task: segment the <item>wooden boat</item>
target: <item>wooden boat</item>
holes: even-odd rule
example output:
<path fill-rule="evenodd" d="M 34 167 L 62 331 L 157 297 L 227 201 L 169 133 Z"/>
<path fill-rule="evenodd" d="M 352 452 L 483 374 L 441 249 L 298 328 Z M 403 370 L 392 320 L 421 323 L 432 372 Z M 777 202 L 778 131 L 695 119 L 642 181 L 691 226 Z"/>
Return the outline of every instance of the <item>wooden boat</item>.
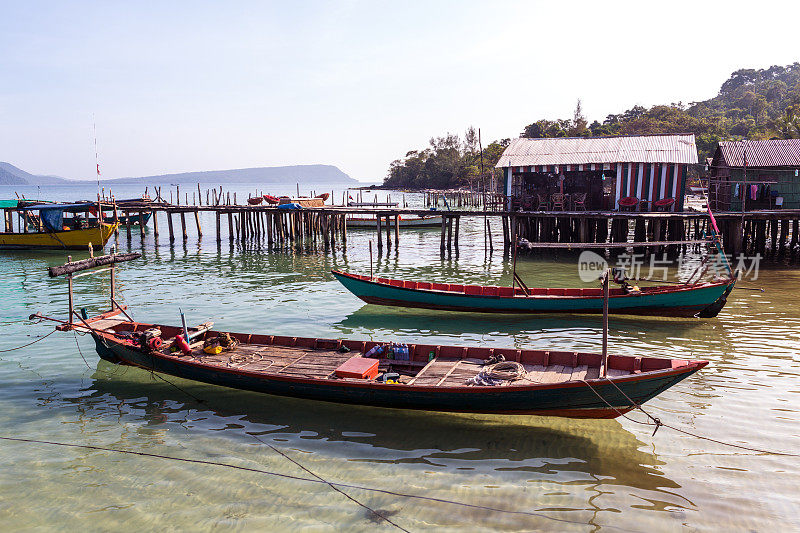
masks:
<path fill-rule="evenodd" d="M 141 216 L 139 215 L 119 215 L 117 218 L 118 222 L 121 227 L 132 226 L 147 225 L 152 215 L 152 212 L 142 212 Z M 114 224 L 114 216 L 104 216 L 104 222 L 108 224 Z"/>
<path fill-rule="evenodd" d="M 527 292 L 522 288 L 408 281 L 360 275 L 333 270 L 332 274 L 351 292 L 365 302 L 372 304 L 456 311 L 496 313 L 601 313 L 603 306 L 602 288 L 530 288 Z M 724 305 L 735 283 L 735 278 L 721 281 L 705 282 L 687 285 L 671 285 L 644 287 L 637 293 L 618 288 L 610 289 L 609 308 L 613 313 L 626 314 L 683 317 L 712 317 L 717 315 Z"/>
<path fill-rule="evenodd" d="M 323 202 L 327 201 L 330 196 L 330 193 L 325 192 L 327 193 L 322 193 L 315 196 L 315 198 L 318 198 L 322 199 Z"/>
<path fill-rule="evenodd" d="M 56 328 L 63 331 L 74 329 L 92 334 L 100 357 L 114 363 L 139 367 L 147 370 L 221 386 L 276 395 L 369 406 L 436 411 L 512 414 L 531 414 L 583 418 L 614 418 L 645 402 L 707 365 L 707 361 L 607 355 L 577 352 L 414 344 L 375 355 L 382 343 L 370 341 L 313 338 L 213 331 L 210 323 L 191 328 L 136 322 L 111 298 L 112 310 L 88 319 L 73 310 L 70 284 L 70 320 L 64 321 L 36 314 L 31 316 L 61 323 Z M 121 256 L 102 256 L 49 268 L 52 278 L 110 264 L 113 296 L 113 264 L 140 256 L 132 253 Z M 493 362 L 502 355 L 505 361 L 498 364 L 515 368 L 519 379 L 490 377 L 499 371 Z M 230 346 L 228 351 L 202 350 L 220 345 Z M 180 351 L 171 351 L 175 345 L 182 346 Z"/>
<path fill-rule="evenodd" d="M 405 228 L 441 227 L 442 223 L 442 215 L 420 216 L 404 216 L 400 215 L 398 218 L 400 227 Z M 350 215 L 346 219 L 346 223 L 348 227 L 359 228 L 371 228 L 373 229 L 377 227 L 377 221 L 375 216 Z M 390 227 L 394 227 L 394 217 L 389 217 L 389 223 Z"/>
<path fill-rule="evenodd" d="M 252 197 L 247 199 L 248 204 L 251 205 L 257 205 L 261 204 L 264 199 L 263 196 L 255 196 L 257 197 Z"/>
<path fill-rule="evenodd" d="M 18 232 L 13 231 L 13 220 L 7 220 L 5 232 L 0 233 L 0 249 L 77 249 L 86 250 L 90 243 L 96 250 L 103 247 L 116 229 L 116 224 L 99 223 L 97 218 L 88 218 L 90 214 L 96 214 L 97 205 L 78 202 L 77 204 L 43 204 L 29 205 L 16 210 L 20 217 Z M 64 213 L 71 213 L 73 217 L 64 217 Z"/>
<path fill-rule="evenodd" d="M 317 197 L 312 198 L 306 197 L 298 197 L 294 198 L 286 196 L 279 198 L 279 205 L 283 205 L 291 203 L 294 203 L 306 208 L 311 207 L 324 207 L 324 199 Z"/>
<path fill-rule="evenodd" d="M 277 197 L 267 194 L 263 194 L 263 198 L 266 203 L 275 205 L 279 203 L 280 199 Z"/>
<path fill-rule="evenodd" d="M 75 327 L 93 334 L 100 357 L 115 363 L 130 365 L 182 378 L 251 391 L 310 399 L 393 408 L 508 414 L 531 414 L 586 418 L 613 418 L 634 408 L 631 401 L 641 404 L 705 366 L 708 362 L 647 357 L 611 356 L 608 361 L 608 379 L 600 379 L 602 358 L 600 354 L 418 344 L 409 346 L 409 360 L 375 359 L 379 373 L 398 373 L 398 383 L 385 383 L 363 377 L 339 377 L 336 370 L 355 358 L 369 364 L 373 360 L 363 356 L 379 343 L 374 342 L 235 333 L 229 334 L 240 343 L 232 351 L 211 355 L 202 351 L 203 340 L 219 336 L 220 332 L 208 330 L 194 338 L 191 354 L 141 348 L 141 332 L 157 328 L 168 345 L 182 332 L 181 328 L 114 319 L 103 315 Z M 520 362 L 526 372 L 525 379 L 492 386 L 467 385 L 466 380 L 479 374 L 484 369 L 483 360 L 502 354 L 507 360 Z"/>

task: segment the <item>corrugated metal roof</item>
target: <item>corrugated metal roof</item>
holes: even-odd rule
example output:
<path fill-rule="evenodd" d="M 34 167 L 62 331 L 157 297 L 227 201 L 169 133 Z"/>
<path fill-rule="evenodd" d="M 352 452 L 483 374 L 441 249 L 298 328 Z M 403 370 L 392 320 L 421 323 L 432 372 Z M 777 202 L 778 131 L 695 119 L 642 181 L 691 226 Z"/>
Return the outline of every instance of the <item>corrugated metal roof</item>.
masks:
<path fill-rule="evenodd" d="M 719 146 L 725 165 L 732 167 L 740 167 L 744 166 L 745 153 L 747 165 L 754 167 L 778 167 L 782 166 L 795 167 L 800 167 L 800 139 L 786 139 L 788 140 L 738 141 L 721 142 Z"/>
<path fill-rule="evenodd" d="M 696 164 L 698 160 L 694 134 L 658 135 L 580 138 L 517 138 L 505 149 L 496 166 L 498 168 L 513 166 L 580 164 L 605 163 L 665 163 Z"/>

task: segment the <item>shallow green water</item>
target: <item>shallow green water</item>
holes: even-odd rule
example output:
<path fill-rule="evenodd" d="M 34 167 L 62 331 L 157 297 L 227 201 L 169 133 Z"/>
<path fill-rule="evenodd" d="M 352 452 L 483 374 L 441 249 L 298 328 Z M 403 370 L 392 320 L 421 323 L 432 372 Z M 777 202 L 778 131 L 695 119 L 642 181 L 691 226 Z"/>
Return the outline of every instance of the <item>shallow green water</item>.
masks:
<path fill-rule="evenodd" d="M 140 370 L 99 362 L 91 339 L 59 332 L 30 347 L 0 354 L 0 435 L 93 445 L 225 463 L 301 477 L 310 475 L 254 437 L 273 446 L 327 480 L 540 515 L 516 514 L 401 497 L 353 488 L 343 490 L 406 529 L 593 530 L 784 530 L 800 528 L 800 459 L 758 455 L 683 436 L 665 428 L 658 431 L 626 421 L 582 421 L 524 416 L 433 414 L 337 405 L 259 395 L 173 379 L 174 387 Z M 266 252 L 263 245 L 219 246 L 208 236 L 170 247 L 163 230 L 161 240 L 120 237 L 119 248 L 143 251 L 144 259 L 120 267 L 121 295 L 139 320 L 178 323 L 180 306 L 193 324 L 212 318 L 219 329 L 280 334 L 599 351 L 599 317 L 524 318 L 392 309 L 365 305 L 344 290 L 328 273 L 331 267 L 363 272 L 369 270 L 368 232 L 350 232 L 347 250 Z M 36 528 L 128 530 L 153 529 L 390 530 L 394 528 L 325 485 L 242 470 L 92 450 L 0 441 L 0 517 L 5 531 Z M 762 270 L 756 285 L 766 287 L 766 293 L 737 291 L 718 318 L 705 320 L 611 318 L 613 352 L 709 359 L 710 366 L 647 404 L 649 411 L 671 424 L 721 440 L 800 453 L 798 414 L 800 386 L 798 270 Z M 12 348 L 50 332 L 50 326 L 16 323 L 35 311 L 65 316 L 66 282 L 47 278 L 45 267 L 65 261 L 63 252 L 0 254 L 0 349 Z M 438 255 L 438 231 L 404 231 L 399 248 L 375 261 L 376 272 L 415 279 L 510 283 L 510 270 L 499 254 L 485 261 L 482 233 L 470 223 L 463 225 L 460 255 L 443 260 Z M 567 286 L 579 284 L 574 254 L 520 259 L 519 272 L 531 285 Z M 103 275 L 76 281 L 77 303 L 94 311 L 105 307 L 109 283 Z"/>

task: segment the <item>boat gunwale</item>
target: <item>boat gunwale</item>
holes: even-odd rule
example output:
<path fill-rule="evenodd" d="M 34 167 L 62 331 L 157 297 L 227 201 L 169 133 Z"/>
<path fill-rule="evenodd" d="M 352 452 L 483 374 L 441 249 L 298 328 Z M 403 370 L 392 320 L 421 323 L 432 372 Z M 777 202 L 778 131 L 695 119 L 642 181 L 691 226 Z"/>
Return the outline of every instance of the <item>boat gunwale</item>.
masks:
<path fill-rule="evenodd" d="M 514 295 L 503 295 L 467 294 L 465 290 L 459 291 L 436 289 L 402 287 L 386 282 L 379 281 L 380 279 L 405 283 L 407 281 L 391 278 L 370 278 L 364 275 L 354 274 L 335 269 L 331 269 L 331 274 L 367 284 L 412 292 L 431 294 L 485 299 L 510 300 L 518 299 L 523 300 L 537 299 L 548 300 L 594 300 L 603 298 L 602 288 L 580 288 L 581 291 L 597 291 L 598 295 L 557 295 L 517 294 L 516 289 Z M 735 278 L 718 281 L 705 282 L 701 284 L 687 285 L 659 285 L 651 287 L 644 287 L 639 294 L 625 293 L 615 293 L 613 288 L 609 299 L 629 298 L 638 298 L 642 296 L 653 296 L 665 294 L 671 294 L 730 285 L 736 282 Z M 508 287 L 489 285 L 454 284 L 464 287 L 471 286 L 494 289 L 508 289 Z M 538 289 L 553 290 L 575 290 L 572 288 L 555 287 L 551 288 L 541 288 L 537 287 L 528 289 L 533 292 Z M 442 285 L 445 283 L 429 282 L 433 285 L 438 284 Z"/>
<path fill-rule="evenodd" d="M 150 356 L 169 363 L 262 380 L 271 379 L 278 381 L 341 387 L 424 392 L 453 393 L 483 393 L 491 391 L 499 393 L 506 393 L 602 385 L 609 382 L 620 383 L 643 381 L 687 373 L 692 373 L 705 367 L 709 362 L 704 360 L 669 359 L 653 358 L 665 361 L 683 361 L 682 366 L 634 372 L 624 375 L 593 378 L 586 380 L 572 380 L 550 383 L 532 383 L 527 385 L 481 386 L 441 386 L 397 384 L 389 384 L 372 381 L 358 381 L 347 379 L 330 379 L 326 377 L 301 377 L 282 374 L 227 368 L 218 364 L 205 363 L 201 360 L 184 359 L 151 351 Z M 113 332 L 94 330 L 93 334 L 126 349 L 139 350 L 137 346 L 127 344 L 119 341 Z M 156 327 L 161 328 L 175 328 L 170 326 L 127 321 L 121 321 L 115 325 L 131 324 L 147 329 Z M 297 339 L 335 342 L 340 339 L 328 339 L 293 337 Z M 153 368 L 125 360 L 126 364 L 149 370 Z M 638 356 L 615 355 L 619 358 L 636 359 Z M 302 347 L 314 351 L 329 351 L 331 350 Z M 207 334 L 217 334 L 226 332 L 209 330 Z M 244 336 L 253 334 L 228 333 L 234 336 Z M 241 345 L 262 345 L 255 343 L 242 343 Z M 88 329 L 76 324 L 75 328 Z M 280 344 L 272 344 L 268 346 L 285 346 Z"/>

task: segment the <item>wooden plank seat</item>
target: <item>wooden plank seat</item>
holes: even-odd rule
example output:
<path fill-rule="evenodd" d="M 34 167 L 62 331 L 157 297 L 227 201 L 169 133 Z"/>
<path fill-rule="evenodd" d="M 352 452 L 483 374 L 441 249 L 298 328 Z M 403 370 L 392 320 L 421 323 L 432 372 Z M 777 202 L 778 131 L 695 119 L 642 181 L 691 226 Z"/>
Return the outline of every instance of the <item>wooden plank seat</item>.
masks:
<path fill-rule="evenodd" d="M 335 379 L 342 379 L 334 375 L 337 367 L 359 352 L 353 351 L 344 353 L 331 349 L 316 349 L 304 346 L 284 346 L 268 344 L 241 344 L 232 351 L 218 354 L 207 354 L 202 351 L 202 341 L 192 345 L 197 347 L 191 356 L 204 363 L 230 369 L 270 374 Z M 407 384 L 434 387 L 464 386 L 465 382 L 483 370 L 483 359 L 474 357 L 466 358 L 466 351 L 462 348 L 452 347 L 447 349 L 437 348 L 442 354 L 427 362 L 380 359 L 380 369 L 383 373 L 391 368 L 402 367 L 412 371 Z M 573 363 L 566 362 L 560 352 L 549 352 L 544 362 L 560 353 L 557 364 L 539 365 L 522 362 L 526 375 L 523 379 L 506 381 L 500 385 L 507 385 L 531 383 L 554 384 L 568 381 L 598 379 L 602 370 L 598 367 L 583 365 L 574 366 L 579 354 L 574 355 Z M 610 367 L 607 372 L 608 377 L 624 376 L 636 371 L 634 367 L 621 369 Z M 178 358 L 186 357 L 177 352 L 170 356 Z M 414 368 L 420 370 L 413 375 Z"/>

